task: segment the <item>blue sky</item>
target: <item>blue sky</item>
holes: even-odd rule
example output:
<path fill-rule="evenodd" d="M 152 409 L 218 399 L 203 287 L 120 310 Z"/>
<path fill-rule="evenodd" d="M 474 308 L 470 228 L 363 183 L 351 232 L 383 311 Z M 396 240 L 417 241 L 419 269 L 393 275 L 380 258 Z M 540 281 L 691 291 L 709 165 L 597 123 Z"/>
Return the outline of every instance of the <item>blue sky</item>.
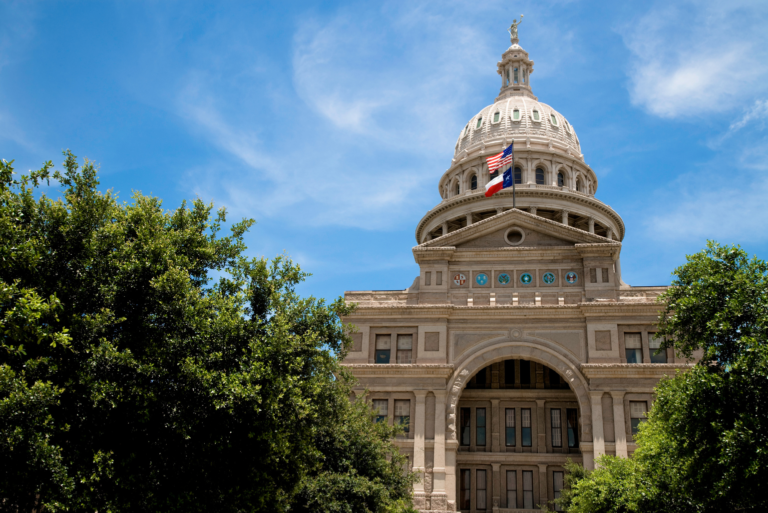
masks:
<path fill-rule="evenodd" d="M 686 254 L 703 248 L 707 239 L 740 244 L 751 253 L 768 259 L 768 136 L 768 1 L 602 2 L 417 1 L 367 2 L 184 2 L 2 2 L 0 11 L 0 158 L 15 159 L 19 172 L 38 167 L 49 158 L 59 165 L 65 147 L 100 164 L 102 185 L 128 200 L 133 190 L 160 196 L 168 209 L 196 196 L 227 208 L 233 221 L 247 216 L 258 221 L 247 238 L 250 255 L 271 257 L 285 252 L 313 274 L 301 291 L 330 299 L 348 290 L 407 288 L 418 272 L 411 253 L 417 221 L 439 201 L 437 182 L 450 163 L 456 138 L 466 121 L 495 99 L 499 85 L 495 64 L 509 44 L 507 26 L 522 13 L 521 44 L 536 62 L 531 84 L 537 97 L 566 116 L 578 132 L 585 158 L 600 179 L 597 196 L 623 216 L 627 229 L 622 255 L 623 280 L 633 285 L 666 284 Z"/>

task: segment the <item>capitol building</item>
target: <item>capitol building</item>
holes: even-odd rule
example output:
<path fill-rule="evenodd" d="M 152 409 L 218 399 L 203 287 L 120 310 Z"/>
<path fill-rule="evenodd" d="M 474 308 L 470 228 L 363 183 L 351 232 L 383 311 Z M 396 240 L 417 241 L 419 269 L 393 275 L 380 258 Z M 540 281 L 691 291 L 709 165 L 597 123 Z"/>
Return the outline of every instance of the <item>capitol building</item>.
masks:
<path fill-rule="evenodd" d="M 568 458 L 590 469 L 601 454 L 629 457 L 635 449 L 633 436 L 652 404 L 654 387 L 663 376 L 689 366 L 670 350 L 660 352 L 654 326 L 661 306 L 654 301 L 665 287 L 630 286 L 622 280 L 620 258 L 626 228 L 619 213 L 598 198 L 598 175 L 585 161 L 577 131 L 564 116 L 535 96 L 532 82 L 534 63 L 518 41 L 516 25 L 512 24 L 512 43 L 496 66 L 502 84 L 496 100 L 473 116 L 460 131 L 451 162 L 436 186 L 442 199 L 417 223 L 412 251 L 420 272 L 411 285 L 403 290 L 347 291 L 344 299 L 359 306 L 345 321 L 356 326 L 351 350 L 343 363 L 359 381 L 355 391 L 375 406 L 381 422 L 404 425 L 407 431 L 395 441 L 421 479 L 414 485 L 414 505 L 419 511 L 508 512 L 538 511 L 538 506 L 559 497 L 564 481 L 564 464 Z M 513 142 L 515 192 L 509 187 L 487 199 L 484 187 L 491 179 L 485 159 L 502 151 Z"/>

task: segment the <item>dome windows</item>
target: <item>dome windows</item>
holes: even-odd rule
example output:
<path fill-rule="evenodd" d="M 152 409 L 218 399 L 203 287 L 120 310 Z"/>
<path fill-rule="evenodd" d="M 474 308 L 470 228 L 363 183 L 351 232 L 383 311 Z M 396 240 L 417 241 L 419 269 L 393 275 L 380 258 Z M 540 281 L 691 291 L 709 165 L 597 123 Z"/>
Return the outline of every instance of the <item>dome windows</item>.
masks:
<path fill-rule="evenodd" d="M 460 194 L 460 183 L 457 181 L 455 184 L 455 194 L 458 195 Z"/>
<path fill-rule="evenodd" d="M 558 172 L 557 177 L 557 184 L 559 187 L 563 187 L 564 185 L 564 176 L 562 172 Z"/>
<path fill-rule="evenodd" d="M 518 68 L 515 67 L 513 71 L 514 83 L 514 84 L 518 84 L 519 80 L 519 72 Z"/>
<path fill-rule="evenodd" d="M 481 128 L 483 119 L 483 117 L 481 116 L 477 118 L 476 129 L 477 129 Z"/>
<path fill-rule="evenodd" d="M 540 112 L 538 110 L 534 109 L 532 112 L 532 115 L 533 121 L 538 122 L 542 121 L 541 120 Z"/>
<path fill-rule="evenodd" d="M 467 136 L 469 132 L 469 128 L 470 124 L 468 123 L 465 127 L 465 128 L 463 132 L 463 136 Z"/>
<path fill-rule="evenodd" d="M 545 177 L 544 179 L 545 174 L 543 169 L 541 168 L 537 168 L 535 172 L 536 184 L 539 185 L 544 185 L 545 183 Z"/>
<path fill-rule="evenodd" d="M 512 116 L 512 120 L 515 121 L 519 121 L 520 119 L 520 110 L 516 108 L 513 111 Z"/>
<path fill-rule="evenodd" d="M 514 183 L 517 184 L 522 184 L 522 171 L 520 167 L 515 167 L 514 170 Z"/>
<path fill-rule="evenodd" d="M 492 121 L 493 124 L 497 124 L 500 122 L 501 116 L 500 112 L 498 111 L 496 111 L 493 116 Z"/>
<path fill-rule="evenodd" d="M 524 68 L 522 74 L 522 83 L 525 84 L 527 80 L 527 69 Z"/>
<path fill-rule="evenodd" d="M 576 189 L 578 192 L 582 192 L 581 178 L 577 178 L 576 183 Z"/>
<path fill-rule="evenodd" d="M 554 113 L 553 115 L 551 112 L 550 116 L 550 120 L 553 126 L 558 126 L 558 122 L 557 118 Z"/>
<path fill-rule="evenodd" d="M 509 85 L 510 81 L 510 70 L 511 69 L 507 68 L 506 73 L 506 85 Z"/>
<path fill-rule="evenodd" d="M 473 174 L 470 181 L 470 189 L 473 190 L 477 190 L 478 186 L 478 182 L 477 175 Z"/>
<path fill-rule="evenodd" d="M 567 133 L 571 134 L 572 132 L 571 127 L 567 121 L 567 120 L 564 119 L 564 125 Z"/>

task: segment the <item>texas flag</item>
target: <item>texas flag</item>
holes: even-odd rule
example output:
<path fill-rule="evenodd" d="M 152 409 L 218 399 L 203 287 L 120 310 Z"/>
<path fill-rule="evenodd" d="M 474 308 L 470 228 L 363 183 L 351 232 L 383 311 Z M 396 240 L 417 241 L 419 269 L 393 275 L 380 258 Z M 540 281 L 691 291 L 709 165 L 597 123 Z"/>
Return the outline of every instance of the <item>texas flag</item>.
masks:
<path fill-rule="evenodd" d="M 513 186 L 513 180 L 512 169 L 510 168 L 503 173 L 503 175 L 497 177 L 492 180 L 486 185 L 486 189 L 485 196 L 490 197 L 497 192 L 503 189 Z"/>

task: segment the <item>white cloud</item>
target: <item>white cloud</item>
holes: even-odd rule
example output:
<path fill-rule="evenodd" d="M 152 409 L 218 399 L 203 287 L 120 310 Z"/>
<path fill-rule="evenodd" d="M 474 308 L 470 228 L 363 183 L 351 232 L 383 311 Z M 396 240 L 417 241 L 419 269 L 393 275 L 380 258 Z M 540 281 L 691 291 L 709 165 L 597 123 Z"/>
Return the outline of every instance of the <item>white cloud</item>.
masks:
<path fill-rule="evenodd" d="M 768 91 L 768 33 L 765 29 L 768 12 L 768 2 L 736 1 L 723 2 L 711 0 L 703 2 L 687 2 L 673 5 L 659 3 L 637 22 L 620 28 L 625 43 L 632 55 L 629 67 L 629 86 L 632 102 L 659 117 L 676 118 L 696 116 L 727 111 L 751 103 L 755 95 Z"/>

